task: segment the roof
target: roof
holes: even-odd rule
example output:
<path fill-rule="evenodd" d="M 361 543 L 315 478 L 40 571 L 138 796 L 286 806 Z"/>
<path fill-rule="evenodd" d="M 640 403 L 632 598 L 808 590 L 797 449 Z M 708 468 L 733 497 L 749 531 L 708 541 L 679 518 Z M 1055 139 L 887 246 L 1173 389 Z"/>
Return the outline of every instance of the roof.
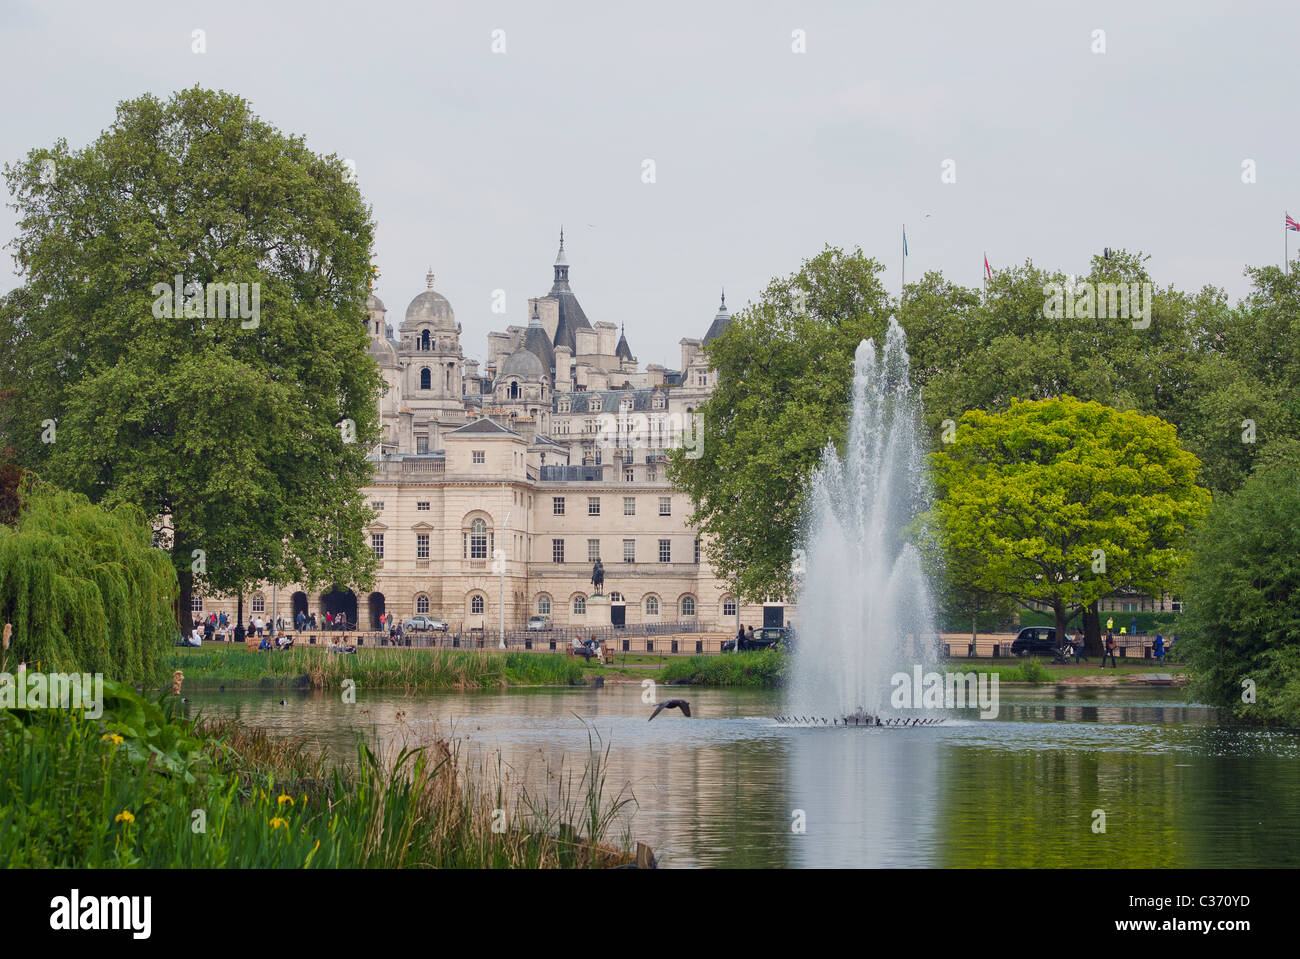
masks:
<path fill-rule="evenodd" d="M 373 311 L 386 311 L 386 308 L 382 300 L 376 295 L 372 293 L 367 298 L 366 309 Z"/>
<path fill-rule="evenodd" d="M 554 353 L 551 341 L 535 312 L 524 335 L 523 346 L 538 358 L 545 373 L 549 375 L 554 371 L 555 367 Z"/>
<path fill-rule="evenodd" d="M 634 361 L 635 359 L 626 340 L 625 332 L 621 331 L 620 338 L 615 352 L 618 357 L 626 361 Z"/>
<path fill-rule="evenodd" d="M 558 412 L 560 399 L 567 397 L 570 401 L 569 413 L 584 413 L 619 412 L 624 397 L 631 396 L 633 401 L 632 410 L 649 412 L 653 410 L 653 397 L 657 394 L 667 397 L 667 392 L 661 389 L 647 389 L 560 393 L 553 395 L 552 400 L 553 412 Z"/>
<path fill-rule="evenodd" d="M 706 345 L 712 340 L 723 333 L 730 323 L 730 315 L 726 308 L 725 297 L 725 292 L 722 296 L 720 307 L 702 341 L 702 345 Z"/>
<path fill-rule="evenodd" d="M 530 350 L 522 345 L 503 361 L 499 377 L 516 376 L 531 380 L 541 379 L 546 374 L 542 361 Z"/>
<path fill-rule="evenodd" d="M 488 418 L 484 417 L 451 431 L 448 435 L 463 434 L 474 434 L 505 435 L 515 437 L 520 435 Z"/>
<path fill-rule="evenodd" d="M 401 328 L 403 332 L 413 330 L 423 323 L 430 323 L 434 329 L 452 331 L 457 328 L 453 310 L 447 299 L 433 290 L 434 275 L 431 270 L 426 276 L 427 289 L 415 297 L 408 306 Z"/>

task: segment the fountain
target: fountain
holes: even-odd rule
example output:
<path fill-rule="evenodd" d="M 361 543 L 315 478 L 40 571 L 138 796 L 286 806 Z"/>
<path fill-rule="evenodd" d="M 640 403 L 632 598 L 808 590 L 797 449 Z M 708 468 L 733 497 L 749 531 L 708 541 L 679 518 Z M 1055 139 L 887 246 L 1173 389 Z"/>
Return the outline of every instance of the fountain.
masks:
<path fill-rule="evenodd" d="M 891 676 L 936 659 L 933 604 L 917 550 L 904 540 L 904 530 L 929 504 L 919 395 L 910 383 L 905 331 L 891 318 L 882 352 L 871 339 L 862 342 L 856 351 L 852 391 L 852 410 L 843 457 L 829 443 L 812 478 L 802 524 L 802 585 L 799 595 L 800 622 L 787 713 L 795 717 L 818 717 L 817 724 L 887 726 L 928 725 L 936 720 L 909 709 L 907 716 L 890 715 Z"/>

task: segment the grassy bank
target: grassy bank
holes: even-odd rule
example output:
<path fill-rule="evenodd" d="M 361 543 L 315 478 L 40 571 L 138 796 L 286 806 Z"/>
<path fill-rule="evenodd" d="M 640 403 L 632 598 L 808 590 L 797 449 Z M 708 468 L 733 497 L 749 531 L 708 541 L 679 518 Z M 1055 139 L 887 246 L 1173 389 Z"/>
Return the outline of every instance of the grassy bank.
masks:
<path fill-rule="evenodd" d="M 310 647 L 271 652 L 253 652 L 236 646 L 210 645 L 199 648 L 176 647 L 168 660 L 168 681 L 172 670 L 183 670 L 186 688 L 256 688 L 261 687 L 338 688 L 349 678 L 361 689 L 389 688 L 410 691 L 494 689 L 512 686 L 581 685 L 585 682 L 581 660 L 557 654 L 535 653 L 505 653 L 487 650 L 360 648 L 356 654 L 332 654 L 321 648 Z"/>
<path fill-rule="evenodd" d="M 274 740 L 231 723 L 203 726 L 170 715 L 170 699 L 154 703 L 123 684 L 105 683 L 104 715 L 96 721 L 68 709 L 0 710 L 0 867 L 151 868 L 561 867 L 623 864 L 633 858 L 608 842 L 607 834 L 629 799 L 606 796 L 605 754 L 593 744 L 585 769 L 569 774 L 554 801 L 533 797 L 496 777 L 465 767 L 453 743 L 445 741 L 384 760 L 363 748 L 355 768 L 338 765 L 292 741 Z"/>
<path fill-rule="evenodd" d="M 763 688 L 778 688 L 783 684 L 789 662 L 787 656 L 778 650 L 755 651 L 708 656 L 698 655 L 685 660 L 671 662 L 661 670 L 657 678 L 659 682 L 678 681 L 694 685 Z"/>

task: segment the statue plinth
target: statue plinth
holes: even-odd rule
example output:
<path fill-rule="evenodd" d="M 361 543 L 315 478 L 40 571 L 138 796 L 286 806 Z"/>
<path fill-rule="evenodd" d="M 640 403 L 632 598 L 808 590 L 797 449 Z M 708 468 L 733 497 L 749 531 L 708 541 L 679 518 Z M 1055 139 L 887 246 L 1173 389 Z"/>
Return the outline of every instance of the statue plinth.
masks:
<path fill-rule="evenodd" d="M 592 594 L 587 601 L 587 613 L 586 624 L 592 626 L 609 626 L 611 621 L 610 612 L 610 599 L 604 594 Z"/>

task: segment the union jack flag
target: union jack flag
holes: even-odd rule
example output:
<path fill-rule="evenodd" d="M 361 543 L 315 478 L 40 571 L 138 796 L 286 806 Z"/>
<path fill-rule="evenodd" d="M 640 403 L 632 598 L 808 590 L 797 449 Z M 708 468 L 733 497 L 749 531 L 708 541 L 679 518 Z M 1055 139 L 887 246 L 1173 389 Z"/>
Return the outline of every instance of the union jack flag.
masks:
<path fill-rule="evenodd" d="M 1285 229 L 1296 231 L 1300 231 L 1300 222 L 1298 222 L 1288 214 L 1285 215 Z"/>

